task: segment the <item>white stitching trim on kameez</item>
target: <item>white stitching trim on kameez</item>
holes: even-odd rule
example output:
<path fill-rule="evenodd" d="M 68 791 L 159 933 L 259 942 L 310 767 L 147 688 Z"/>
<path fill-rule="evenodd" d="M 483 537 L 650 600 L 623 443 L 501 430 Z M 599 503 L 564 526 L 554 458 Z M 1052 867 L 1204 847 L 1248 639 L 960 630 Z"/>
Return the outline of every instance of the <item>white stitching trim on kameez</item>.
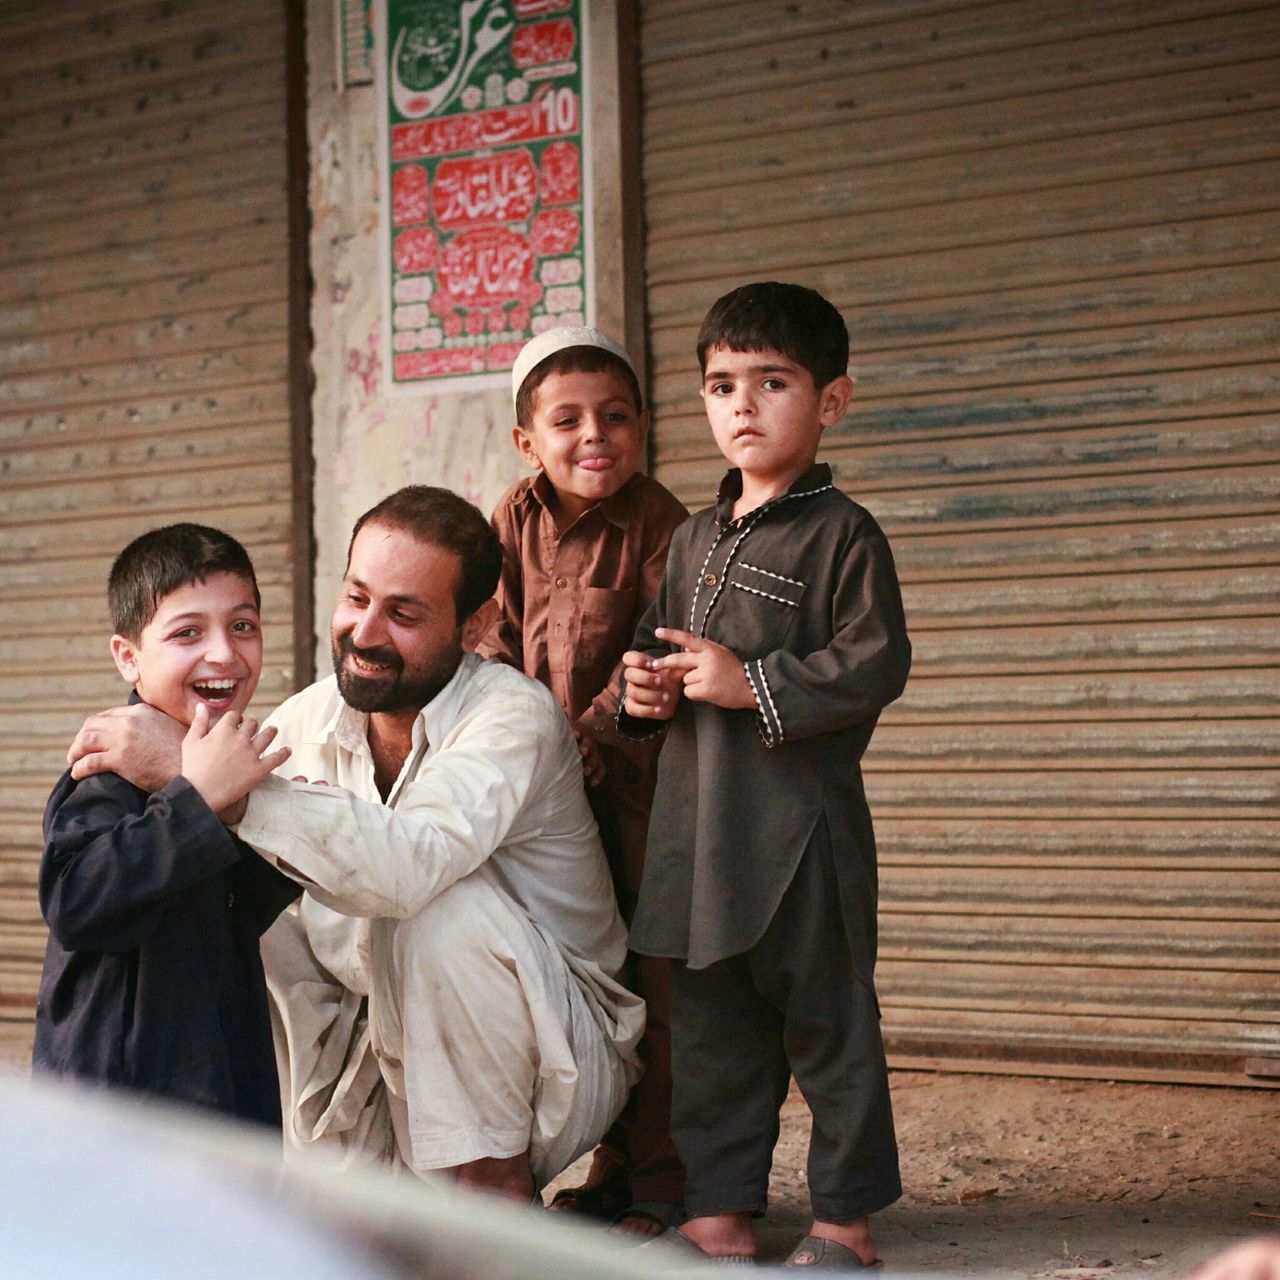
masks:
<path fill-rule="evenodd" d="M 735 580 L 729 584 L 736 588 L 783 604 L 795 608 L 799 608 L 798 602 L 787 599 L 744 584 Z"/>
<path fill-rule="evenodd" d="M 751 513 L 739 536 L 732 546 L 722 568 L 714 591 L 702 615 L 705 623 L 724 586 L 730 566 L 739 547 L 747 535 L 762 516 L 785 501 L 816 495 L 835 487 L 829 483 L 812 490 L 783 495 L 766 503 Z M 725 529 L 721 531 L 714 540 L 700 571 L 691 606 L 689 631 L 700 636 L 705 634 L 705 628 L 699 629 L 694 626 L 697 600 L 710 558 L 721 540 Z"/>
<path fill-rule="evenodd" d="M 743 561 L 739 567 L 801 588 L 808 587 L 805 582 L 782 575 Z"/>
<path fill-rule="evenodd" d="M 781 720 L 771 693 L 761 659 L 757 659 L 746 665 L 749 679 L 758 703 L 762 706 L 762 718 L 768 727 L 768 718 L 763 715 L 765 706 L 776 728 L 776 736 L 771 726 L 767 735 L 763 734 L 766 745 L 772 746 L 784 741 L 785 736 Z M 750 671 L 750 666 L 755 666 L 759 673 L 759 682 L 763 689 L 764 695 L 762 700 L 757 690 L 756 682 Z"/>

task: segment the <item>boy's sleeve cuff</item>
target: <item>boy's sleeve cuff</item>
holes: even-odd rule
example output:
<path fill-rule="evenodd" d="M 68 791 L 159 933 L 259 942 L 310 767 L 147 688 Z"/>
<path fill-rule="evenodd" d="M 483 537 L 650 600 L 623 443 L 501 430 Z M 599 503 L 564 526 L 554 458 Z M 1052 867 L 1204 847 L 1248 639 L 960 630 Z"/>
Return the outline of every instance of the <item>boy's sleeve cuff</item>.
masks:
<path fill-rule="evenodd" d="M 637 743 L 645 742 L 662 734 L 669 725 L 669 721 L 654 722 L 631 716 L 624 709 L 620 709 L 615 719 L 615 725 L 620 736 L 630 742 Z"/>
<path fill-rule="evenodd" d="M 756 702 L 757 710 L 756 725 L 764 745 L 771 748 L 784 740 L 783 727 L 767 681 L 762 660 L 757 659 L 743 663 L 744 670 Z"/>
<path fill-rule="evenodd" d="M 664 733 L 670 721 L 660 721 L 656 723 L 649 720 L 631 716 L 625 709 L 626 685 L 624 677 L 619 693 L 618 709 L 613 719 L 618 734 L 625 740 L 635 743 L 645 742 Z"/>

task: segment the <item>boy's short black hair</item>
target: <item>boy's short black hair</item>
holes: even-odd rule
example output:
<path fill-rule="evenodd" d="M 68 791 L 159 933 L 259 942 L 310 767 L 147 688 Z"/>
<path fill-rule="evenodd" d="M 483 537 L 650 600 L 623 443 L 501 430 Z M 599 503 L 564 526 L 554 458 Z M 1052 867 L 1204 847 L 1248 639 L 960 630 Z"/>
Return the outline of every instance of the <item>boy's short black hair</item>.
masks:
<path fill-rule="evenodd" d="M 524 379 L 515 398 L 516 421 L 521 426 L 527 428 L 531 425 L 536 392 L 544 380 L 554 373 L 589 372 L 615 372 L 626 381 L 637 415 L 643 412 L 643 398 L 637 377 L 630 364 L 603 348 L 587 345 L 565 347 L 553 353 L 537 364 Z"/>
<path fill-rule="evenodd" d="M 165 597 L 181 587 L 207 580 L 212 574 L 227 572 L 243 579 L 252 589 L 256 608 L 262 605 L 252 561 L 238 540 L 212 527 L 189 523 L 179 523 L 150 530 L 129 543 L 115 560 L 108 579 L 108 602 L 114 634 L 136 642 Z"/>
<path fill-rule="evenodd" d="M 348 565 L 356 536 L 367 523 L 376 523 L 408 533 L 420 542 L 453 553 L 461 561 L 461 574 L 455 594 L 456 621 L 460 624 L 472 615 L 497 589 L 501 568 L 501 547 L 496 534 L 482 514 L 472 503 L 447 489 L 423 485 L 409 485 L 391 494 L 359 517 L 353 528 L 347 556 Z"/>
<path fill-rule="evenodd" d="M 697 354 L 701 372 L 705 374 L 707 353 L 719 345 L 738 352 L 777 350 L 810 373 L 818 389 L 846 374 L 849 360 L 849 333 L 839 310 L 817 291 L 796 284 L 771 281 L 744 285 L 719 298 L 708 311 L 697 336 Z"/>

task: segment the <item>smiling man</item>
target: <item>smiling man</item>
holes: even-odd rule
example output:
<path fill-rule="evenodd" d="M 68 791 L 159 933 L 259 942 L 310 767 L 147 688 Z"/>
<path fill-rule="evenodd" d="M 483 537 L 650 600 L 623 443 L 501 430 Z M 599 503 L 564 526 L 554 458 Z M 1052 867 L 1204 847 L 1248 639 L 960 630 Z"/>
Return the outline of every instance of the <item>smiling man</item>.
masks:
<path fill-rule="evenodd" d="M 287 1140 L 292 1148 L 328 1147 L 354 1163 L 390 1163 L 525 1200 L 597 1141 L 622 1105 L 635 1074 L 644 1005 L 616 981 L 626 947 L 607 868 L 583 789 L 579 754 L 564 714 L 545 688 L 508 667 L 478 658 L 472 650 L 492 622 L 500 556 L 494 533 L 474 506 L 446 490 L 412 485 L 386 498 L 357 521 L 331 629 L 335 674 L 292 697 L 269 719 L 293 753 L 289 766 L 251 792 L 237 828 L 240 838 L 303 882 L 308 892 L 263 940 L 264 956 L 275 1011 Z M 165 727 L 97 717 L 76 740 L 82 771 L 99 767 L 163 773 Z"/>

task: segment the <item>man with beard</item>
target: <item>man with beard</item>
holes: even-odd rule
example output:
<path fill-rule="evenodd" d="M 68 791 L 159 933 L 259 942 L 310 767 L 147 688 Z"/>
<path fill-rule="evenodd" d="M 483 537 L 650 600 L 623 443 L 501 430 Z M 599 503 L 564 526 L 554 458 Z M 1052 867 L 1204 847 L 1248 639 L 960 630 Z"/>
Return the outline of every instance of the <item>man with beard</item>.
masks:
<path fill-rule="evenodd" d="M 331 632 L 335 674 L 288 699 L 268 721 L 294 753 L 286 768 L 223 815 L 243 840 L 303 883 L 308 893 L 263 939 L 263 952 L 276 1022 L 287 1143 L 293 1148 L 328 1147 L 350 1163 L 388 1163 L 525 1200 L 598 1140 L 620 1108 L 635 1076 L 644 1005 L 616 982 L 626 942 L 583 784 L 579 753 L 559 705 L 541 685 L 472 651 L 493 620 L 500 554 L 495 535 L 475 507 L 445 490 L 412 485 L 386 498 L 357 521 Z M 150 790 L 174 777 L 179 766 L 172 721 L 106 713 L 89 720 L 71 749 L 79 776 L 110 767 Z"/>

